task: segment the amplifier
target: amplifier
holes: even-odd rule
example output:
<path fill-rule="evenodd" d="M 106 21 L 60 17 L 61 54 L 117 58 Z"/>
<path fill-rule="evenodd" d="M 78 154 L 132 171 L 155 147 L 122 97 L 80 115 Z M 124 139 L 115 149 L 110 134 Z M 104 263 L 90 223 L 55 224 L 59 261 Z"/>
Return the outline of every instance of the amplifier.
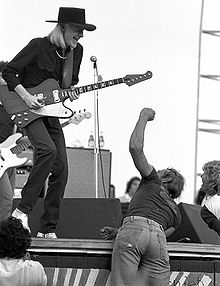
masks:
<path fill-rule="evenodd" d="M 67 148 L 67 154 L 69 169 L 69 174 L 65 192 L 64 195 L 65 198 L 96 198 L 95 183 L 95 155 L 93 149 L 85 148 Z M 111 176 L 111 152 L 108 150 L 104 150 L 102 149 L 98 155 L 98 170 L 97 174 L 98 178 L 98 198 L 105 198 L 109 197 L 109 191 Z"/>

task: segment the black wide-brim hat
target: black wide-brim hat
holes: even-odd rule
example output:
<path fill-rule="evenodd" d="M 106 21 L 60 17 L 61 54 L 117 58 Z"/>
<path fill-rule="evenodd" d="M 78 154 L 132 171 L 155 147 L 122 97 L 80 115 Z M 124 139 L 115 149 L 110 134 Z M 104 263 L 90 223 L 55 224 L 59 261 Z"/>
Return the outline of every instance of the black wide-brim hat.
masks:
<path fill-rule="evenodd" d="M 88 31 L 92 31 L 96 29 L 96 26 L 92 24 L 87 24 L 85 20 L 85 9 L 69 7 L 60 7 L 59 9 L 58 20 L 47 20 L 46 22 L 58 23 L 69 24 L 73 24 L 82 28 Z"/>

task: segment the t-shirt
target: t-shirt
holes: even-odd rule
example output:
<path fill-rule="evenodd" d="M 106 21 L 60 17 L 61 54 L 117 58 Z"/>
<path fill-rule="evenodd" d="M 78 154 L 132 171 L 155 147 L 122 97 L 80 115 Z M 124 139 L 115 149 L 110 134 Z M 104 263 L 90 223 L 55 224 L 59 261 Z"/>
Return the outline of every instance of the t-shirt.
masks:
<path fill-rule="evenodd" d="M 163 229 L 165 230 L 171 227 L 175 228 L 179 225 L 181 221 L 181 217 L 180 212 L 177 205 L 174 200 L 170 198 L 167 194 L 161 187 L 161 181 L 158 176 L 154 168 L 151 173 L 148 177 L 142 177 L 140 184 L 131 201 L 128 208 L 127 216 L 139 216 L 148 218 L 153 220 L 162 225 Z"/>
<path fill-rule="evenodd" d="M 31 260 L 15 259 L 0 259 L 0 285 L 3 286 L 46 286 L 47 284 L 47 277 L 44 271 L 43 267 L 39 262 Z"/>

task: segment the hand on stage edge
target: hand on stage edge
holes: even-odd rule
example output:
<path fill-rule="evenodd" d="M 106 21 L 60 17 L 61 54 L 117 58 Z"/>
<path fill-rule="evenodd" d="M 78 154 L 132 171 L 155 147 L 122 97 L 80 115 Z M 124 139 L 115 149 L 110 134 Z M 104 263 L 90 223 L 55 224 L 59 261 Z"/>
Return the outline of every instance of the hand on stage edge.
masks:
<path fill-rule="evenodd" d="M 118 232 L 118 229 L 117 228 L 109 227 L 110 226 L 106 226 L 100 229 L 100 234 L 102 237 L 102 238 L 106 240 L 110 240 L 115 239 L 116 236 Z"/>

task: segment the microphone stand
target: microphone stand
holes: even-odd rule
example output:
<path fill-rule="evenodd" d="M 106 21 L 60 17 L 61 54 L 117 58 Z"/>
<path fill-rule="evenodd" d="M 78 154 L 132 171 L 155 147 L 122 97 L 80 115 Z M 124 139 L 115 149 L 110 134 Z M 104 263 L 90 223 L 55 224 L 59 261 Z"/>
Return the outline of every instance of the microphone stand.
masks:
<path fill-rule="evenodd" d="M 98 134 L 99 136 L 98 131 L 98 90 L 94 90 L 94 176 L 95 180 L 94 181 L 95 197 L 98 198 L 98 162 L 99 148 L 98 139 L 99 141 Z M 94 76 L 94 83 L 98 82 L 98 70 L 96 61 L 93 62 Z"/>

